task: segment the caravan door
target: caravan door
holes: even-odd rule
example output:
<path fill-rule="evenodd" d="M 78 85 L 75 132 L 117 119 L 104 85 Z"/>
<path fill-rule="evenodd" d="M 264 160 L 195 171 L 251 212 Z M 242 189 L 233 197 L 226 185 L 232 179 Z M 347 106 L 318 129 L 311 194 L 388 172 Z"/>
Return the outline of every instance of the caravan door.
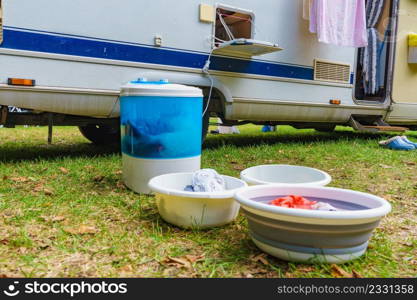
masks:
<path fill-rule="evenodd" d="M 397 8 L 396 4 L 398 0 L 367 0 L 366 5 L 368 32 L 368 47 L 358 49 L 356 58 L 355 87 L 354 95 L 358 104 L 389 106 L 390 102 L 389 90 L 391 73 L 390 63 L 395 49 L 392 42 L 393 38 L 393 28 L 395 24 L 393 16 L 395 16 Z"/>
<path fill-rule="evenodd" d="M 387 117 L 387 122 L 394 124 L 417 124 L 417 63 L 413 63 L 409 62 L 409 36 L 414 33 L 417 33 L 417 0 L 401 0 L 397 6 L 396 17 L 396 31 L 395 50 L 393 53 L 393 66 L 391 94 L 392 104 L 392 110 Z M 392 1 L 397 2 L 398 0 Z"/>

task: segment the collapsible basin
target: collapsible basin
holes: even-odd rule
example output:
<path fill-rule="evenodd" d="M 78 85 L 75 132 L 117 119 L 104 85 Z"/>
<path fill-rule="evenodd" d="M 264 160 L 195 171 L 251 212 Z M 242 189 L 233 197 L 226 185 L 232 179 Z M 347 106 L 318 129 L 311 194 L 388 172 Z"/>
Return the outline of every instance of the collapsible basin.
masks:
<path fill-rule="evenodd" d="M 359 257 L 365 253 L 371 233 L 378 225 L 381 218 L 391 211 L 391 206 L 386 200 L 370 194 L 345 189 L 322 187 L 311 187 L 272 185 L 260 185 L 247 188 L 236 193 L 236 200 L 241 204 L 242 210 L 247 218 L 252 239 L 259 248 L 272 255 L 285 260 L 297 262 L 317 262 L 342 263 Z M 339 211 L 324 211 L 279 207 L 268 204 L 271 200 L 288 195 L 299 195 L 313 201 L 319 201 L 329 203 Z"/>
<path fill-rule="evenodd" d="M 260 165 L 243 170 L 240 174 L 241 179 L 248 183 L 250 185 L 273 184 L 277 184 L 279 183 L 289 185 L 316 186 L 325 186 L 331 182 L 331 176 L 325 172 L 317 169 L 302 166 L 286 165 L 280 165 L 277 164 L 273 165 Z"/>
<path fill-rule="evenodd" d="M 190 172 L 200 169 L 202 126 L 203 95 L 201 89 L 177 84 L 171 84 L 164 80 L 152 82 L 142 79 L 128 83 L 122 87 L 120 100 L 121 108 L 121 142 L 123 169 L 123 177 L 127 186 L 138 193 L 149 193 L 148 184 L 149 179 L 158 175 L 176 172 Z"/>
<path fill-rule="evenodd" d="M 176 173 L 163 175 L 152 178 L 149 182 L 149 187 L 156 195 L 156 201 L 159 213 L 164 220 L 170 223 L 181 227 L 190 228 L 204 228 L 224 225 L 233 221 L 237 216 L 240 206 L 234 199 L 235 192 L 247 186 L 245 182 L 236 178 L 228 176 L 223 176 L 226 184 L 226 190 L 221 192 L 192 192 L 184 191 L 184 187 L 191 184 L 193 173 Z"/>

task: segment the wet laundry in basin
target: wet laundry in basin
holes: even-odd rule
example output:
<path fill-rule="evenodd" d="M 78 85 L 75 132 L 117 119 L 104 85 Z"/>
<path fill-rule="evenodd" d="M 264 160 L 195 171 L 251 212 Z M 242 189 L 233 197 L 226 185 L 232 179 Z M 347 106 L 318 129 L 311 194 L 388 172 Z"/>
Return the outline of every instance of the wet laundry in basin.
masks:
<path fill-rule="evenodd" d="M 226 188 L 225 182 L 222 176 L 218 174 L 215 170 L 211 169 L 203 169 L 197 171 L 193 173 L 191 185 L 187 185 L 184 189 L 185 191 L 198 192 L 217 192 L 224 191 Z"/>
<path fill-rule="evenodd" d="M 330 211 L 335 211 L 340 210 L 328 203 L 316 201 L 312 201 L 305 198 L 301 196 L 295 195 L 288 195 L 290 196 L 280 197 L 275 199 L 268 203 L 271 205 L 282 207 L 290 208 L 303 209 L 313 210 Z"/>

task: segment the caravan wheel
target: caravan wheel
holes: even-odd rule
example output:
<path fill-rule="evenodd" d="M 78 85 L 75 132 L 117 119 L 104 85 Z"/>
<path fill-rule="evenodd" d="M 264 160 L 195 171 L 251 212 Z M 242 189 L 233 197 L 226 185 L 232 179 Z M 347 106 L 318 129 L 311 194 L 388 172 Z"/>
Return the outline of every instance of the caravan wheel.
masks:
<path fill-rule="evenodd" d="M 85 126 L 79 126 L 79 129 L 83 136 L 95 144 L 101 145 L 106 144 L 115 144 L 120 143 L 120 126 L 98 125 L 87 125 Z"/>

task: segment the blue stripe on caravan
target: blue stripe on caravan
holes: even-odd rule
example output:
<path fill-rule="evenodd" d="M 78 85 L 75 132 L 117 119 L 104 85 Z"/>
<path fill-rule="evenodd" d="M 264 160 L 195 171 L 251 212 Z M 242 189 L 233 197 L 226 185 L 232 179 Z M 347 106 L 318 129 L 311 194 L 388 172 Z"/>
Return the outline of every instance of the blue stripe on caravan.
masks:
<path fill-rule="evenodd" d="M 71 36 L 67 36 L 8 29 L 4 29 L 4 36 L 1 48 L 16 49 L 21 50 L 77 56 L 135 62 L 156 64 L 201 69 L 204 65 L 208 55 L 161 48 L 119 43 L 113 41 L 95 40 L 79 38 Z M 281 77 L 308 80 L 313 80 L 313 68 L 307 67 L 238 59 L 213 56 L 210 69 L 212 70 Z"/>
<path fill-rule="evenodd" d="M 211 69 L 221 71 L 233 72 L 261 75 L 290 78 L 295 79 L 312 80 L 314 79 L 313 68 L 293 66 L 279 64 L 267 63 L 255 61 L 242 60 L 238 59 L 233 59 L 222 57 L 213 57 L 212 62 Z"/>

